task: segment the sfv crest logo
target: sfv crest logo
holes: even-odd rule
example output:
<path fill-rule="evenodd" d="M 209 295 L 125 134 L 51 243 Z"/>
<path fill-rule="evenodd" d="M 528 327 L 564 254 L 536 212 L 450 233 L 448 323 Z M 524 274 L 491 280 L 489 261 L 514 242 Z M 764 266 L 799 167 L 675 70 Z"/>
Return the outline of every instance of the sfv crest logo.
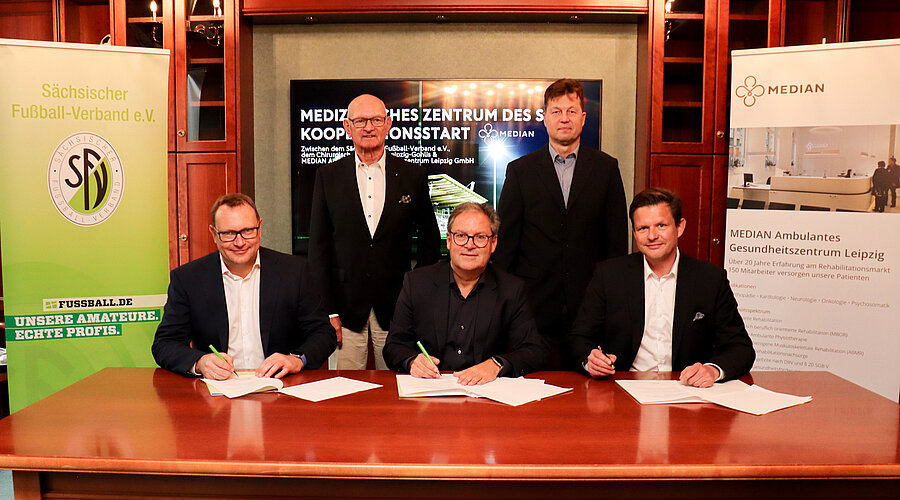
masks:
<path fill-rule="evenodd" d="M 62 140 L 51 156 L 48 172 L 48 186 L 51 199 L 62 216 L 74 224 L 87 227 L 98 225 L 110 218 L 120 203 L 122 198 L 124 187 L 124 174 L 121 160 L 112 145 L 101 136 L 90 132 L 79 132 Z"/>
<path fill-rule="evenodd" d="M 761 85 L 757 83 L 757 79 L 751 75 L 745 78 L 743 84 L 738 86 L 735 90 L 736 97 L 741 98 L 746 107 L 751 107 L 756 104 L 757 98 L 765 94 L 765 88 Z"/>

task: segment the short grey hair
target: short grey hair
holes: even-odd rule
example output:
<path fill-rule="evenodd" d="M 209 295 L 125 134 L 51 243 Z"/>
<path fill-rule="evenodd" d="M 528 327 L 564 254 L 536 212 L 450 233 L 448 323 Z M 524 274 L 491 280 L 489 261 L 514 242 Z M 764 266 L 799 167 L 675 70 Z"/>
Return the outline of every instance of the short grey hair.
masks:
<path fill-rule="evenodd" d="M 473 211 L 482 213 L 489 219 L 492 235 L 498 235 L 500 224 L 500 217 L 494 208 L 488 203 L 464 202 L 455 207 L 448 220 L 448 231 L 452 231 L 453 225 L 455 220 L 460 214 Z"/>

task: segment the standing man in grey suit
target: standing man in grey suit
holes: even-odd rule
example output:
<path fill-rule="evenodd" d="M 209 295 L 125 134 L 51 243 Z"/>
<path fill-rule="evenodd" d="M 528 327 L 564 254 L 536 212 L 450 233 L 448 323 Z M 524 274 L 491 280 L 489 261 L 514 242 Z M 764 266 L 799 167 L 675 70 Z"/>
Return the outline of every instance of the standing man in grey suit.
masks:
<path fill-rule="evenodd" d="M 408 163 L 385 152 L 385 139 L 392 125 L 384 103 L 375 96 L 364 94 L 351 101 L 343 126 L 354 144 L 355 153 L 318 169 L 314 188 L 310 227 L 309 261 L 315 284 L 319 287 L 338 340 L 337 369 L 365 369 L 370 339 L 373 349 L 376 369 L 386 369 L 382 352 L 404 273 L 411 267 L 413 237 L 417 239 L 417 265 L 432 264 L 439 258 L 440 235 L 430 200 L 426 173 L 423 167 Z"/>
<path fill-rule="evenodd" d="M 538 327 L 550 346 L 552 369 L 560 369 L 562 364 L 559 348 L 560 339 L 568 333 L 596 263 L 611 257 L 626 255 L 628 234 L 625 195 L 616 158 L 579 143 L 585 119 L 583 87 L 577 80 L 561 79 L 550 85 L 544 93 L 544 121 L 550 145 L 511 162 L 508 166 L 498 208 L 502 224 L 494 260 L 497 266 L 526 280 L 529 297 Z"/>
<path fill-rule="evenodd" d="M 699 387 L 709 387 L 716 381 L 733 379 L 749 373 L 755 359 L 755 351 L 738 310 L 738 305 L 723 269 L 680 253 L 677 244 L 686 224 L 682 217 L 681 200 L 670 191 L 651 187 L 635 196 L 630 208 L 634 236 L 639 253 L 599 263 L 588 287 L 579 313 L 568 339 L 570 350 L 579 368 L 594 377 L 609 376 L 616 370 L 647 371 L 681 371 L 680 378 L 683 383 Z"/>

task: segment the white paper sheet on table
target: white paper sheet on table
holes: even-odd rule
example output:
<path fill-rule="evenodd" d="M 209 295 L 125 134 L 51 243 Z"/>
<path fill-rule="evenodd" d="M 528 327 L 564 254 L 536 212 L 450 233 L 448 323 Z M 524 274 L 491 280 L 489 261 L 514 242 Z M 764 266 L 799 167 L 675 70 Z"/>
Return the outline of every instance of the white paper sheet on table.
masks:
<path fill-rule="evenodd" d="M 709 388 L 703 389 L 686 386 L 675 380 L 616 380 L 616 382 L 641 404 L 660 404 L 706 402 L 703 391 L 709 394 L 722 394 L 746 389 L 748 385 L 738 380 L 732 380 L 724 383 L 716 384 Z"/>
<path fill-rule="evenodd" d="M 380 387 L 382 385 L 341 377 L 332 377 L 332 378 L 281 388 L 278 392 L 288 395 L 313 402 L 317 402 Z"/>
<path fill-rule="evenodd" d="M 686 386 L 675 380 L 617 380 L 616 383 L 620 386 L 641 404 L 655 404 L 709 402 L 744 412 L 759 415 L 811 401 L 811 397 L 796 396 L 770 391 L 756 385 L 750 386 L 738 380 L 715 384 L 709 388 L 699 388 Z"/>
<path fill-rule="evenodd" d="M 201 379 L 206 383 L 211 395 L 224 395 L 229 398 L 233 398 L 242 396 L 253 393 L 273 391 L 283 388 L 283 383 L 280 379 L 256 377 L 253 373 L 241 373 L 236 376 L 225 380 Z"/>
<path fill-rule="evenodd" d="M 757 415 L 765 414 L 777 410 L 805 403 L 813 399 L 809 396 L 797 396 L 770 391 L 754 384 L 745 390 L 739 392 L 713 395 L 705 399 L 709 401 L 730 408 Z"/>
<path fill-rule="evenodd" d="M 541 379 L 509 378 L 501 377 L 483 385 L 466 386 L 459 384 L 456 377 L 451 374 L 442 374 L 441 378 L 435 379 L 416 378 L 409 375 L 397 375 L 398 393 L 400 397 L 460 396 L 482 397 L 513 406 L 516 406 L 566 392 L 572 388 L 563 388 L 547 384 Z"/>

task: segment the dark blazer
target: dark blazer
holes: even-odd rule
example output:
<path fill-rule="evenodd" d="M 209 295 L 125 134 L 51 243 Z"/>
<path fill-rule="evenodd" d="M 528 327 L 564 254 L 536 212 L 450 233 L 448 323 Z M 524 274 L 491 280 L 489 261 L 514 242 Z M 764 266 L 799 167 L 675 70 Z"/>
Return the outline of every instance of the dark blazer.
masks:
<path fill-rule="evenodd" d="M 520 279 L 489 266 L 485 272 L 483 286 L 477 293 L 481 294 L 476 323 L 477 330 L 473 344 L 476 364 L 495 356 L 503 359 L 504 375 L 516 377 L 545 368 L 549 355 L 546 345 L 537 330 L 525 295 L 524 284 Z M 443 352 L 448 334 L 448 309 L 450 269 L 449 262 L 443 262 L 406 273 L 383 353 L 386 363 L 391 370 L 409 373 L 407 361 L 421 352 L 415 342 L 421 341 L 426 350 L 433 355 Z"/>
<path fill-rule="evenodd" d="M 423 167 L 411 164 L 387 154 L 385 164 L 385 199 L 383 211 L 374 235 L 370 235 L 360 200 L 355 169 L 355 153 L 322 167 L 317 170 L 312 206 L 310 227 L 309 260 L 315 285 L 321 290 L 325 312 L 339 314 L 343 326 L 358 331 L 362 329 L 372 308 L 381 327 L 389 326 L 404 274 L 411 269 L 412 237 L 417 237 L 417 265 L 436 263 L 440 254 L 440 235 L 429 195 L 426 173 Z"/>
<path fill-rule="evenodd" d="M 717 364 L 724 372 L 725 381 L 748 374 L 755 359 L 755 351 L 745 327 L 724 270 L 705 262 L 690 257 L 682 253 L 679 260 L 673 321 L 672 356 L 672 369 L 677 372 L 697 362 Z M 615 369 L 625 371 L 630 369 L 639 350 L 644 328 L 644 282 L 642 253 L 637 252 L 628 256 L 611 260 L 598 264 L 593 278 L 589 285 L 580 311 L 568 339 L 571 354 L 579 366 L 598 345 L 607 353 L 616 354 Z"/>
<path fill-rule="evenodd" d="M 628 231 L 624 190 L 616 159 L 582 144 L 579 149 L 570 190 L 568 208 L 564 202 L 558 179 L 547 146 L 511 162 L 508 166 L 498 208 L 501 224 L 497 249 L 492 260 L 499 267 L 526 280 L 530 299 L 540 331 L 564 328 L 559 322 L 563 318 L 575 316 L 595 264 L 608 258 L 627 254 Z"/>
<path fill-rule="evenodd" d="M 174 372 L 187 375 L 194 365 L 209 349 L 210 343 L 223 353 L 228 349 L 228 316 L 219 253 L 214 252 L 171 271 L 167 302 L 152 345 L 152 353 L 158 365 Z M 320 297 L 311 289 L 305 259 L 260 247 L 260 295 L 259 299 L 260 329 L 263 350 L 266 357 L 274 353 L 306 355 L 305 368 L 318 368 L 336 348 L 336 334 L 320 305 Z"/>

